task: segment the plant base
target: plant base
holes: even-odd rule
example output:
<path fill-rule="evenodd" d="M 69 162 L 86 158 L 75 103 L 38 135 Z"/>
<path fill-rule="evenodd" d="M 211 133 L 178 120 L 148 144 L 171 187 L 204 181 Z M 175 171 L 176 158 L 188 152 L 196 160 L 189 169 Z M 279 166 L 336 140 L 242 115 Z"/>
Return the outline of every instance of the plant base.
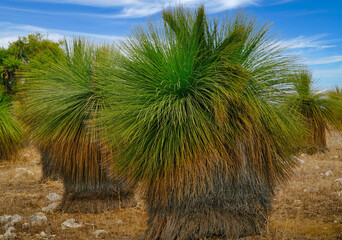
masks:
<path fill-rule="evenodd" d="M 230 239 L 236 239 L 249 236 L 258 235 L 261 230 L 265 228 L 272 194 L 266 184 L 256 178 L 246 175 L 236 180 L 229 180 L 222 175 L 216 174 L 209 178 L 206 185 L 201 185 L 202 189 L 207 188 L 200 192 L 198 189 L 193 189 L 183 186 L 181 190 L 175 183 L 174 187 L 165 187 L 167 184 L 152 185 L 146 195 L 148 206 L 148 216 L 149 214 L 148 229 L 143 237 L 147 239 L 170 240 L 211 239 L 209 238 Z M 155 194 L 157 189 L 159 193 L 167 192 L 166 199 Z M 163 189 L 159 188 L 164 185 Z"/>
<path fill-rule="evenodd" d="M 41 154 L 42 172 L 42 176 L 41 180 L 42 182 L 49 181 L 55 181 L 59 180 L 59 177 L 57 172 L 56 169 L 54 160 L 48 152 L 49 151 L 41 150 Z"/>
<path fill-rule="evenodd" d="M 80 212 L 85 213 L 99 213 L 112 210 L 123 208 L 133 207 L 137 205 L 133 194 L 131 195 L 120 198 L 117 194 L 113 194 L 109 193 L 108 194 L 100 193 L 65 193 L 62 202 L 60 206 L 60 210 L 64 212 L 72 213 L 76 213 Z"/>

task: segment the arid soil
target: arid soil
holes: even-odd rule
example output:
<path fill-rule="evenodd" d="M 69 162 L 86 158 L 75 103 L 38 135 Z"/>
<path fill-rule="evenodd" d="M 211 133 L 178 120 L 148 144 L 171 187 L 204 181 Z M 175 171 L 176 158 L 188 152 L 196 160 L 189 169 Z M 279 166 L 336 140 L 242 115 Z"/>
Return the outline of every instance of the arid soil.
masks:
<path fill-rule="evenodd" d="M 97 239 L 93 233 L 97 230 L 106 230 L 109 234 L 102 234 L 97 238 L 108 239 L 140 239 L 146 227 L 147 216 L 145 212 L 143 202 L 139 201 L 137 207 L 106 212 L 99 214 L 69 214 L 58 212 L 46 213 L 47 222 L 41 225 L 29 226 L 25 222 L 30 223 L 29 216 L 40 211 L 53 202 L 45 197 L 51 193 L 63 194 L 63 185 L 59 182 L 40 182 L 41 175 L 40 168 L 40 154 L 32 147 L 27 147 L 13 160 L 0 162 L 0 216 L 17 214 L 22 216 L 22 220 L 14 224 L 16 239 Z M 328 134 L 328 143 L 329 151 L 312 155 L 303 154 L 298 156 L 302 162 L 295 171 L 291 181 L 277 187 L 277 193 L 273 200 L 273 210 L 268 222 L 267 230 L 260 236 L 247 239 L 342 239 L 342 182 L 334 181 L 342 177 L 342 135 L 336 132 Z M 82 223 L 83 227 L 72 229 L 62 229 L 61 225 L 65 220 L 75 218 L 77 223 Z M 0 234 L 5 234 L 4 223 L 0 222 Z M 44 238 L 41 234 L 42 230 L 46 234 Z"/>

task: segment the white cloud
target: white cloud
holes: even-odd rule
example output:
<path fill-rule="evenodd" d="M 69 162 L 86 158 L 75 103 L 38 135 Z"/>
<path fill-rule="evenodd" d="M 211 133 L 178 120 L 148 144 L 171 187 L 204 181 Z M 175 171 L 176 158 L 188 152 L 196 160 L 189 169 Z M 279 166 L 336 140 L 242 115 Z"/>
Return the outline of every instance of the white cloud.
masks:
<path fill-rule="evenodd" d="M 206 10 L 210 13 L 213 13 L 245 6 L 252 5 L 256 5 L 263 0 L 201 0 L 203 1 L 195 0 L 161 0 L 159 1 L 151 0 L 85 0 L 32 0 L 30 1 L 46 2 L 63 4 L 70 4 L 83 5 L 95 7 L 103 7 L 107 8 L 110 7 L 114 8 L 118 8 L 118 12 L 114 14 L 97 14 L 75 13 L 81 15 L 85 15 L 109 18 L 135 18 L 142 17 L 154 14 L 161 11 L 164 8 L 176 6 L 177 4 L 181 4 L 185 6 L 190 7 L 198 6 L 199 4 L 203 4 L 206 6 Z M 48 12 L 41 12 L 48 14 L 55 14 Z M 26 10 L 21 8 L 21 11 L 28 11 Z M 28 10 L 30 11 L 36 11 L 34 10 Z"/>
<path fill-rule="evenodd" d="M 306 63 L 310 65 L 314 65 L 327 64 L 339 62 L 342 62 L 342 55 L 337 55 L 337 56 L 321 57 L 323 58 L 312 60 L 307 60 Z"/>
<path fill-rule="evenodd" d="M 157 5 L 150 5 L 152 6 L 134 7 L 128 7 L 123 9 L 119 14 L 109 15 L 103 15 L 105 14 L 99 15 L 100 17 L 111 18 L 135 18 L 142 17 L 154 14 L 160 11 L 161 9 L 161 7 Z"/>
<path fill-rule="evenodd" d="M 27 25 L 20 25 L 14 24 L 7 22 L 0 22 L 0 47 L 7 47 L 9 43 L 17 40 L 19 36 L 23 36 L 27 35 L 31 33 L 36 33 L 38 32 L 44 35 L 49 39 L 55 41 L 63 40 L 66 36 L 67 39 L 74 37 L 82 36 L 92 40 L 100 42 L 125 40 L 125 38 L 120 36 L 108 35 L 103 35 L 90 33 L 78 32 L 67 31 L 54 29 L 48 29 L 35 26 Z"/>
<path fill-rule="evenodd" d="M 332 44 L 340 40 L 332 39 L 334 40 L 329 40 L 323 39 L 328 35 L 324 34 L 317 34 L 319 35 L 309 36 L 310 37 L 300 36 L 293 39 L 285 40 L 281 41 L 281 43 L 288 47 L 290 49 L 301 49 L 306 48 L 319 49 L 323 49 L 336 47 L 336 45 Z"/>
<path fill-rule="evenodd" d="M 18 36 L 7 36 L 5 37 L 0 37 L 0 47 L 7 47 L 10 41 L 11 42 L 16 41 L 18 38 Z"/>

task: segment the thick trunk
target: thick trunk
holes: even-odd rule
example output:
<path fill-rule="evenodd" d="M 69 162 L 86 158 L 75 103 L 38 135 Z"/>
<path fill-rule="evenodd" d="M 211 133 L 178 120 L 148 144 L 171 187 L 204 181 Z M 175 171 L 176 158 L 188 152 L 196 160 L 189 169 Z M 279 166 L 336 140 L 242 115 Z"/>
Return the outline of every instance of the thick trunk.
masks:
<path fill-rule="evenodd" d="M 200 180 L 200 184 L 194 184 L 190 182 L 178 183 L 184 181 L 196 181 L 196 179 L 186 178 L 194 173 L 192 171 L 201 170 L 192 168 L 181 173 L 184 175 L 177 179 L 178 173 L 170 185 L 168 179 L 161 180 L 151 183 L 146 194 L 146 199 L 148 206 L 148 229 L 145 234 L 145 239 L 182 240 L 215 238 L 232 239 L 249 236 L 256 235 L 265 227 L 266 221 L 270 206 L 270 199 L 272 195 L 272 191 L 266 182 L 247 169 L 237 177 L 227 176 L 227 169 L 223 166 L 217 166 L 215 170 L 211 172 L 209 176 Z"/>
<path fill-rule="evenodd" d="M 314 135 L 314 143 L 317 150 L 324 152 L 326 149 L 327 151 L 326 136 L 326 127 L 322 122 L 322 124 L 316 127 Z"/>
<path fill-rule="evenodd" d="M 5 76 L 4 78 L 4 83 L 6 91 L 8 94 L 12 94 L 13 92 L 13 86 L 14 72 L 10 71 L 8 71 L 7 74 L 7 80 Z"/>
<path fill-rule="evenodd" d="M 58 173 L 57 173 L 55 164 L 54 160 L 49 152 L 43 149 L 41 149 L 41 154 L 42 172 L 42 181 L 48 181 L 46 180 L 57 181 L 58 179 Z"/>
<path fill-rule="evenodd" d="M 70 182 L 66 179 L 63 180 L 65 190 L 62 202 L 60 206 L 60 210 L 71 213 L 79 212 L 86 213 L 100 213 L 100 212 L 129 207 L 134 207 L 136 203 L 134 196 L 134 187 L 118 179 L 110 179 L 106 177 L 102 177 L 100 181 L 92 183 L 88 183 L 84 182 L 83 184 L 79 182 L 76 185 L 75 182 Z"/>
<path fill-rule="evenodd" d="M 81 136 L 71 144 L 55 145 L 53 151 L 56 158 L 56 164 L 60 178 L 64 186 L 64 194 L 60 209 L 65 212 L 70 212 L 97 213 L 118 208 L 135 206 L 136 204 L 134 197 L 135 184 L 128 180 L 112 174 L 111 165 L 106 163 L 106 159 L 111 159 L 111 152 L 105 147 L 93 142 L 91 138 Z"/>
<path fill-rule="evenodd" d="M 327 124 L 324 122 L 315 121 L 311 120 L 310 122 L 309 120 L 309 126 L 312 132 L 311 133 L 308 137 L 308 144 L 306 147 L 306 152 L 310 154 L 314 154 L 318 151 L 324 152 L 328 150 L 326 140 L 326 136 Z"/>

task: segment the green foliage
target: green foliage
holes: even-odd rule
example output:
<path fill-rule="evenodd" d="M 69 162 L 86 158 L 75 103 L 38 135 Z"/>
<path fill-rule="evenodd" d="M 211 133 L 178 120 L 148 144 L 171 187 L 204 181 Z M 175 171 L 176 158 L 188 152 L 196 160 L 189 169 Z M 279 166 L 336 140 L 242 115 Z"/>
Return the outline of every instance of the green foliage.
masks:
<path fill-rule="evenodd" d="M 329 98 L 334 99 L 336 101 L 341 101 L 342 99 L 342 88 L 339 88 L 337 85 L 334 90 L 331 90 L 327 92 Z"/>
<path fill-rule="evenodd" d="M 7 69 L 7 71 L 13 72 L 14 71 L 19 68 L 20 64 L 21 64 L 21 60 L 16 58 L 15 56 L 11 55 L 10 54 L 7 58 L 3 59 L 3 67 Z"/>
<path fill-rule="evenodd" d="M 97 101 L 92 85 L 92 80 L 91 76 L 93 69 L 92 63 L 94 59 L 95 52 L 97 51 L 95 46 L 80 39 L 74 40 L 71 46 L 65 41 L 64 46 L 66 50 L 63 55 L 56 55 L 50 58 L 46 58 L 47 61 L 45 66 L 41 66 L 37 64 L 31 66 L 28 71 L 24 73 L 27 83 L 24 90 L 29 110 L 28 112 L 29 116 L 28 121 L 32 127 L 37 140 L 44 142 L 50 142 L 52 139 L 66 142 L 73 139 L 79 134 L 80 128 L 84 130 L 85 120 L 90 119 L 92 109 L 96 109 Z"/>
<path fill-rule="evenodd" d="M 25 62 L 28 62 L 34 57 L 41 52 L 47 50 L 51 50 L 58 49 L 59 47 L 59 43 L 54 42 L 50 40 L 44 38 L 44 36 L 39 33 L 35 33 L 37 34 L 30 34 L 27 36 L 21 37 L 16 41 L 9 44 L 8 50 L 11 55 L 14 55 L 21 59 Z"/>
<path fill-rule="evenodd" d="M 269 24 L 261 25 L 254 18 L 240 13 L 221 22 L 217 20 L 208 20 L 202 7 L 195 12 L 180 8 L 163 12 L 164 24 L 149 23 L 148 28 L 138 27 L 121 47 L 122 55 L 114 53 L 99 61 L 97 79 L 103 83 L 99 86 L 108 99 L 108 105 L 100 121 L 103 125 L 108 139 L 116 149 L 117 167 L 125 173 L 129 173 L 137 180 L 152 180 L 170 176 L 179 169 L 193 165 L 202 166 L 209 174 L 210 166 L 219 160 L 230 166 L 231 172 L 238 171 L 243 165 L 237 149 L 241 142 L 247 145 L 250 151 L 249 159 L 255 166 L 255 171 L 271 181 L 284 178 L 294 163 L 291 157 L 291 148 L 296 144 L 299 133 L 299 125 L 295 123 L 294 115 L 280 110 L 280 104 L 285 101 L 285 94 L 289 87 L 288 75 L 295 70 L 293 57 L 282 54 L 282 49 L 271 32 Z M 206 162 L 201 159 L 211 159 Z"/>
<path fill-rule="evenodd" d="M 22 138 L 22 128 L 18 121 L 16 120 L 14 116 L 12 107 L 11 98 L 5 94 L 1 87 L 0 90 L 0 160 L 9 158 L 12 155 L 16 153 L 21 144 Z"/>
<path fill-rule="evenodd" d="M 338 98 L 330 97 L 326 93 L 317 91 L 315 88 L 315 83 L 309 70 L 303 69 L 298 73 L 291 76 L 291 80 L 294 86 L 293 91 L 289 96 L 287 105 L 291 112 L 298 112 L 302 119 L 301 119 L 307 126 L 311 133 L 308 139 L 308 145 L 313 147 L 322 148 L 322 149 L 326 147 L 325 136 L 325 130 L 330 125 L 337 128 L 341 128 L 341 122 L 337 116 L 341 116 L 342 112 L 342 106 Z M 337 90 L 336 94 L 338 94 Z"/>
<path fill-rule="evenodd" d="M 1 81 L 5 88 L 7 93 L 15 93 L 16 89 L 16 76 L 19 68 L 24 68 L 34 59 L 41 57 L 43 52 L 51 52 L 61 50 L 58 43 L 45 39 L 43 35 L 37 33 L 35 34 L 30 34 L 26 37 L 20 37 L 17 41 L 10 43 L 8 49 L 1 48 L 0 51 Z"/>
<path fill-rule="evenodd" d="M 2 47 L 0 49 L 0 64 L 2 67 L 3 63 L 3 60 L 6 59 L 9 54 L 8 50 Z"/>
<path fill-rule="evenodd" d="M 23 93 L 26 109 L 24 118 L 29 127 L 34 140 L 42 147 L 50 150 L 51 154 L 56 157 L 56 165 L 63 176 L 64 181 L 75 185 L 79 183 L 80 187 L 96 183 L 103 176 L 99 173 L 100 169 L 98 161 L 101 156 L 98 151 L 98 147 L 95 141 L 96 133 L 93 127 L 92 120 L 97 114 L 104 104 L 102 99 L 98 97 L 94 85 L 94 81 L 92 77 L 93 69 L 93 63 L 100 52 L 100 48 L 82 39 L 75 39 L 69 44 L 66 40 L 63 44 L 64 53 L 56 51 L 52 57 L 44 56 L 46 61 L 44 65 L 39 64 L 39 61 L 32 64 L 23 75 L 25 78 L 26 82 L 23 88 Z"/>
<path fill-rule="evenodd" d="M 333 109 L 332 109 L 334 113 L 333 113 L 336 118 L 336 123 L 333 125 L 339 129 L 341 129 L 342 127 L 342 88 L 340 88 L 337 86 L 336 85 L 335 89 L 327 92 L 329 100 L 329 101 L 333 103 L 332 105 Z"/>

